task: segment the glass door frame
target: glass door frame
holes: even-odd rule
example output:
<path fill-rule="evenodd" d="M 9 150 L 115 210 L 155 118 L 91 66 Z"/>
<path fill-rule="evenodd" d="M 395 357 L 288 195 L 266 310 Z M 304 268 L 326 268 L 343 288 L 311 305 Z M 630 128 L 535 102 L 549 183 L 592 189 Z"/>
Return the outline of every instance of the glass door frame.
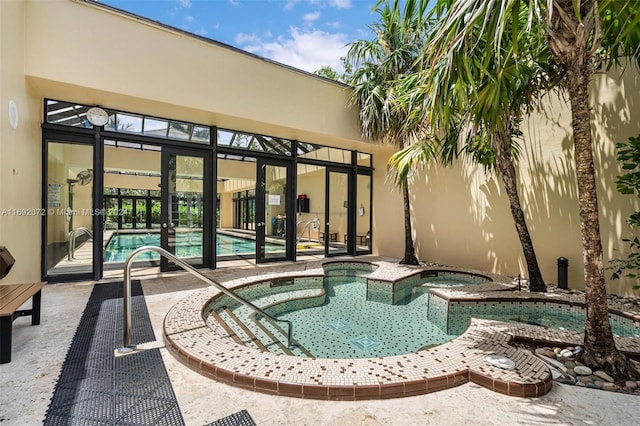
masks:
<path fill-rule="evenodd" d="M 215 268 L 214 232 L 215 226 L 215 208 L 214 204 L 215 190 L 213 184 L 214 168 L 212 151 L 169 146 L 162 146 L 161 155 L 161 247 L 170 252 L 168 244 L 169 239 L 168 231 L 171 218 L 171 209 L 167 183 L 169 176 L 169 160 L 171 156 L 182 156 L 199 157 L 203 159 L 203 234 L 202 263 L 190 265 L 196 268 Z M 165 257 L 161 256 L 160 267 L 161 272 L 180 269 L 176 264 L 171 264 Z"/>
<path fill-rule="evenodd" d="M 324 232 L 324 253 L 325 257 L 330 257 L 348 255 L 354 256 L 356 252 L 355 229 L 356 220 L 355 213 L 356 198 L 355 179 L 355 174 L 353 168 L 331 166 L 327 165 L 325 171 L 325 222 L 323 226 Z M 347 175 L 347 230 L 346 234 L 347 236 L 346 251 L 332 252 L 329 249 L 331 241 L 330 232 L 330 204 L 331 190 L 330 179 L 331 173 L 341 173 Z"/>
<path fill-rule="evenodd" d="M 295 230 L 295 203 L 296 175 L 294 172 L 294 162 L 266 157 L 257 157 L 255 205 L 256 225 L 255 233 L 256 239 L 256 263 L 264 263 L 280 261 L 295 261 L 295 252 L 294 248 L 296 232 L 285 232 L 285 255 L 281 257 L 273 257 L 267 258 L 265 255 L 266 231 L 268 225 L 265 220 L 266 215 L 265 194 L 265 181 L 266 177 L 264 171 L 265 166 L 286 167 L 286 184 L 284 196 L 286 204 L 285 209 L 285 229 Z"/>
<path fill-rule="evenodd" d="M 102 248 L 103 240 L 102 229 L 104 217 L 100 214 L 94 214 L 100 212 L 102 207 L 102 191 L 97 189 L 103 183 L 102 170 L 103 151 L 100 142 L 100 133 L 99 129 L 92 131 L 85 129 L 69 131 L 44 124 L 42 124 L 42 193 L 41 203 L 43 212 L 48 212 L 48 166 L 49 142 L 77 145 L 91 146 L 93 151 L 93 166 L 92 221 L 93 230 L 92 265 L 91 272 L 48 275 L 46 262 L 47 256 L 47 235 L 48 231 L 47 220 L 47 214 L 42 214 L 41 229 L 41 280 L 52 283 L 86 279 L 93 280 L 98 280 L 102 278 L 103 269 L 102 254 Z"/>

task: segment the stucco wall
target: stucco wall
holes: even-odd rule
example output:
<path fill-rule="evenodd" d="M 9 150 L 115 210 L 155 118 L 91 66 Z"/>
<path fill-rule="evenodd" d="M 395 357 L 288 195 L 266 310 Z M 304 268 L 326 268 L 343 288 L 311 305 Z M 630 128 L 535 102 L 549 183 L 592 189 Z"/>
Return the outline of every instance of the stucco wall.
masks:
<path fill-rule="evenodd" d="M 0 214 L 0 245 L 8 247 L 16 261 L 15 265 L 9 275 L 0 281 L 0 285 L 18 282 L 38 281 L 40 276 L 39 266 L 41 217 L 36 209 L 41 208 L 41 143 L 39 125 L 41 118 L 41 104 L 27 83 L 24 73 L 25 39 L 25 4 L 20 1 L 2 1 L 0 5 Z M 19 117 L 18 125 L 15 130 L 9 125 L 8 114 L 8 106 L 11 99 L 17 106 Z M 29 216 L 19 215 L 17 210 L 27 209 Z"/>
<path fill-rule="evenodd" d="M 347 106 L 348 92 L 344 86 L 283 67 L 259 58 L 121 14 L 81 2 L 67 1 L 44 2 L 27 1 L 28 18 L 26 27 L 27 43 L 26 73 L 40 91 L 49 96 L 61 95 L 63 100 L 93 103 L 120 109 L 265 134 L 318 143 L 318 135 L 344 143 L 359 141 L 359 131 L 355 110 Z"/>
<path fill-rule="evenodd" d="M 478 166 L 460 163 L 450 168 L 434 167 L 419 176 L 412 188 L 412 196 L 416 245 L 421 259 L 515 275 L 521 273 L 526 277 L 526 267 L 501 181 Z M 532 114 L 523 127 L 524 138 L 521 142 L 521 158 L 519 162 L 520 196 L 544 279 L 548 282 L 557 283 L 557 257 L 569 258 L 569 287 L 584 288 L 577 190 L 570 125 L 571 115 L 566 103 L 554 95 L 543 102 L 541 109 Z M 638 107 L 640 100 L 640 79 L 637 71 L 630 67 L 621 80 L 618 73 L 598 76 L 592 86 L 594 145 L 600 214 L 601 233 L 606 266 L 612 258 L 627 256 L 627 247 L 621 240 L 633 234 L 624 220 L 633 212 L 640 209 L 637 197 L 619 195 L 614 184 L 621 170 L 616 160 L 615 143 L 640 134 Z M 638 282 L 628 280 L 608 281 L 608 290 L 618 293 L 632 293 L 631 287 Z"/>

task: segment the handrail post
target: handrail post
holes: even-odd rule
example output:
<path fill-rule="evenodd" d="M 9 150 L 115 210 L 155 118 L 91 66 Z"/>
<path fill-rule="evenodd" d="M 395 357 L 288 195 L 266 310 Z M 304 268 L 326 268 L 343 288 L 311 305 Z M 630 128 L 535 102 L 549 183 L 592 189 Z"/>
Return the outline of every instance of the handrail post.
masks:
<path fill-rule="evenodd" d="M 292 341 L 293 325 L 290 321 L 277 319 L 270 315 L 260 308 L 235 293 L 229 289 L 207 277 L 192 266 L 178 258 L 161 247 L 153 246 L 143 246 L 134 250 L 127 258 L 124 265 L 123 289 L 123 347 L 119 348 L 118 352 L 123 353 L 132 352 L 135 348 L 131 341 L 132 318 L 131 317 L 131 268 L 134 258 L 140 254 L 147 251 L 153 251 L 168 259 L 185 270 L 208 284 L 213 286 L 227 295 L 244 305 L 257 312 L 270 321 L 287 323 L 288 327 L 287 340 L 288 347 L 292 347 Z"/>
<path fill-rule="evenodd" d="M 131 266 L 134 256 L 130 256 L 125 260 L 124 270 L 123 293 L 123 351 L 132 350 L 136 347 L 131 344 L 131 331 L 132 327 L 131 308 Z"/>
<path fill-rule="evenodd" d="M 86 233 L 91 238 L 93 238 L 93 234 L 92 231 L 85 227 L 79 227 L 71 230 L 68 234 L 68 261 L 70 261 L 74 258 L 75 252 L 75 240 L 76 234 L 80 231 Z"/>

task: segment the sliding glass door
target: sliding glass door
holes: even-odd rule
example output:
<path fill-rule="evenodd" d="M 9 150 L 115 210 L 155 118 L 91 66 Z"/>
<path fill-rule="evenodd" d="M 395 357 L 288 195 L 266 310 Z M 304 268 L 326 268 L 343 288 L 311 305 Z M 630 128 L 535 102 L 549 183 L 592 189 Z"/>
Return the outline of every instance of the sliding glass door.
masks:
<path fill-rule="evenodd" d="M 322 237 L 325 245 L 325 255 L 329 256 L 334 255 L 344 255 L 349 253 L 348 240 L 351 228 L 349 211 L 350 205 L 349 191 L 350 185 L 350 172 L 346 170 L 327 168 L 326 183 L 326 219 L 324 233 Z"/>
<path fill-rule="evenodd" d="M 94 277 L 94 243 L 95 239 L 94 230 L 95 220 L 100 217 L 94 207 L 93 195 L 94 191 L 94 176 L 93 167 L 94 147 L 88 144 L 70 143 L 66 141 L 48 140 L 46 147 L 46 185 L 45 206 L 42 210 L 44 221 L 44 248 L 43 277 L 54 277 L 75 276 L 89 278 Z"/>
<path fill-rule="evenodd" d="M 290 182 L 292 173 L 292 165 L 287 162 L 259 158 L 257 170 L 256 207 L 256 263 L 280 260 L 288 260 L 292 258 L 293 246 L 295 235 L 295 226 L 293 210 L 289 200 L 293 199 Z"/>
<path fill-rule="evenodd" d="M 162 197 L 161 246 L 178 258 L 196 267 L 204 267 L 211 266 L 211 243 L 212 239 L 211 225 L 212 219 L 211 192 L 211 155 L 207 152 L 188 151 L 171 148 L 162 148 L 162 175 L 161 179 Z M 161 270 L 173 269 L 174 265 L 163 257 L 161 261 Z"/>

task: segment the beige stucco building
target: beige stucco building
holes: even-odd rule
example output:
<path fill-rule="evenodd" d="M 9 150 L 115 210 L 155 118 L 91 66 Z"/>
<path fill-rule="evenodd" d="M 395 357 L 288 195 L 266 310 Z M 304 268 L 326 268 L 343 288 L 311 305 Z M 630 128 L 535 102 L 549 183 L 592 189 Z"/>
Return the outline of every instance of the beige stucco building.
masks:
<path fill-rule="evenodd" d="M 247 234 L 254 240 L 256 261 L 294 260 L 308 250 L 330 255 L 370 253 L 401 258 L 404 249 L 402 197 L 385 179 L 390 148 L 362 141 L 356 110 L 349 105 L 349 87 L 208 40 L 94 3 L 77 0 L 12 0 L 0 2 L 0 243 L 9 248 L 17 263 L 1 284 L 29 281 L 100 277 L 107 261 L 105 246 L 114 235 L 161 233 L 161 244 L 177 248 L 183 230 L 201 247 L 194 264 L 214 268 L 226 254 L 215 250 L 215 236 L 232 229 L 231 237 Z M 411 188 L 415 242 L 420 260 L 512 275 L 527 274 L 507 201 L 498 178 L 463 162 L 449 168 L 434 166 L 416 176 Z M 545 281 L 556 282 L 556 258 L 568 257 L 570 287 L 583 287 L 579 218 L 570 128 L 570 113 L 563 101 L 551 98 L 527 121 L 519 166 L 521 197 Z M 615 159 L 615 143 L 640 133 L 637 107 L 640 102 L 639 74 L 631 67 L 622 77 L 613 74 L 597 76 L 592 87 L 596 163 L 605 261 L 626 255 L 626 246 L 621 240 L 631 234 L 624 220 L 640 207 L 637 198 L 617 194 L 614 181 L 621 170 Z M 105 125 L 89 123 L 87 109 L 97 106 L 108 113 Z M 635 281 L 608 281 L 609 291 L 629 295 Z M 298 207 L 300 194 L 310 200 L 308 209 Z M 104 211 L 111 206 L 117 211 L 112 221 Z"/>

